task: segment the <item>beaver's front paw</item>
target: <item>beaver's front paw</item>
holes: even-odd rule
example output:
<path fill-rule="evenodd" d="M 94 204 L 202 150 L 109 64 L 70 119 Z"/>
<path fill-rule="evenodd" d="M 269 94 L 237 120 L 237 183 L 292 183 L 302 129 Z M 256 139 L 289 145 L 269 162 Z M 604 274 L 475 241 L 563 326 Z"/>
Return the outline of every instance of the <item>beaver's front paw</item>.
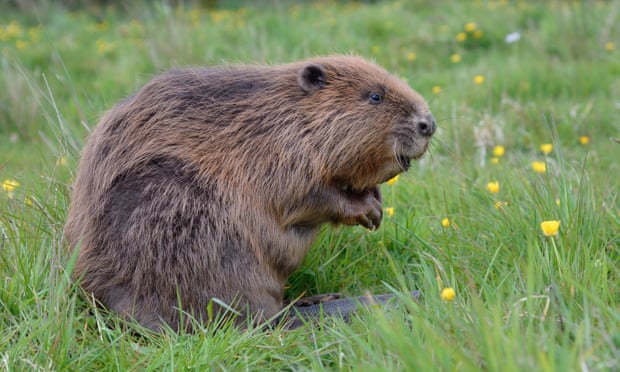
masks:
<path fill-rule="evenodd" d="M 350 192 L 346 193 L 344 209 L 339 217 L 337 222 L 349 225 L 361 225 L 371 230 L 377 229 L 380 225 L 382 217 L 382 211 L 381 194 L 377 186 L 360 193 Z"/>

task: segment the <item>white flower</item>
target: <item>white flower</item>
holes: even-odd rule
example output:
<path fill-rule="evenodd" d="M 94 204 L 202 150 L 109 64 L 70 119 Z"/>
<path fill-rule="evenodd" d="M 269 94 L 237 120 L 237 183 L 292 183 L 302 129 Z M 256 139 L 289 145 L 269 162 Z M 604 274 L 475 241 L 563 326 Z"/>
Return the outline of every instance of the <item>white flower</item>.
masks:
<path fill-rule="evenodd" d="M 516 42 L 520 40 L 521 36 L 522 35 L 518 32 L 514 32 L 507 34 L 505 37 L 505 41 L 507 44 L 511 44 Z"/>

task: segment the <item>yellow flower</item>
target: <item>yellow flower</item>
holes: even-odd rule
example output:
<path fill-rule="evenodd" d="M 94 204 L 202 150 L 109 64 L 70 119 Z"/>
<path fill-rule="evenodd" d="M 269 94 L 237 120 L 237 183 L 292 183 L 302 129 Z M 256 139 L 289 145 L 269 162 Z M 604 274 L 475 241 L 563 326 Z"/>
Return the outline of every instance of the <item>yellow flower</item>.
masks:
<path fill-rule="evenodd" d="M 556 205 L 559 206 L 560 206 L 561 202 L 559 198 L 558 197 L 555 201 Z"/>
<path fill-rule="evenodd" d="M 396 183 L 398 180 L 400 175 L 399 174 L 395 176 L 387 181 L 385 182 L 389 185 L 392 185 Z"/>
<path fill-rule="evenodd" d="M 612 42 L 607 42 L 605 45 L 605 47 L 606 51 L 610 52 L 614 50 L 615 48 L 615 44 Z"/>
<path fill-rule="evenodd" d="M 140 21 L 134 19 L 129 22 L 129 26 L 133 34 L 137 34 L 142 35 L 144 32 L 144 27 Z M 194 9 L 190 12 L 190 16 L 192 19 L 192 23 L 197 22 L 199 22 L 200 12 L 199 10 L 195 9 Z"/>
<path fill-rule="evenodd" d="M 28 44 L 26 41 L 22 40 L 17 40 L 15 43 L 17 49 L 22 50 L 27 48 Z"/>
<path fill-rule="evenodd" d="M 558 234 L 559 227 L 560 225 L 560 221 L 558 220 L 549 220 L 547 221 L 543 221 L 540 225 L 544 235 L 547 236 L 553 236 Z"/>
<path fill-rule="evenodd" d="M 388 217 L 391 218 L 394 216 L 394 208 L 392 207 L 386 207 L 388 208 L 384 208 L 384 210 Z"/>
<path fill-rule="evenodd" d="M 442 92 L 442 88 L 440 86 L 436 85 L 437 86 L 433 86 L 432 91 L 432 93 L 436 95 L 441 93 Z"/>
<path fill-rule="evenodd" d="M 586 145 L 589 144 L 590 140 L 589 136 L 585 135 L 583 135 L 579 137 L 579 141 L 582 145 Z"/>
<path fill-rule="evenodd" d="M 480 39 L 482 37 L 483 33 L 481 30 L 477 30 L 473 33 L 473 37 L 476 39 Z"/>
<path fill-rule="evenodd" d="M 507 206 L 508 204 L 508 202 L 504 201 L 495 201 L 494 203 L 494 207 L 499 210 Z"/>
<path fill-rule="evenodd" d="M 300 10 L 301 10 L 299 5 L 293 5 L 290 10 L 290 14 L 292 17 L 293 18 L 297 18 L 299 16 Z"/>
<path fill-rule="evenodd" d="M 455 291 L 453 288 L 447 287 L 442 290 L 440 295 L 443 300 L 448 301 L 452 301 L 455 297 Z"/>
<path fill-rule="evenodd" d="M 468 32 L 472 32 L 476 30 L 477 28 L 477 27 L 476 23 L 472 22 L 470 22 L 466 24 L 465 23 L 464 30 Z"/>
<path fill-rule="evenodd" d="M 66 157 L 62 156 L 58 158 L 56 162 L 56 165 L 62 166 L 66 166 L 67 162 L 67 161 Z"/>
<path fill-rule="evenodd" d="M 381 49 L 380 46 L 376 45 L 373 45 L 371 48 L 371 53 L 376 55 L 380 53 Z"/>
<path fill-rule="evenodd" d="M 116 44 L 112 42 L 108 42 L 104 40 L 100 39 L 99 38 L 96 42 L 97 52 L 101 55 L 105 54 L 112 51 L 116 48 Z"/>
<path fill-rule="evenodd" d="M 408 61 L 412 61 L 416 60 L 417 56 L 416 53 L 412 52 L 408 52 L 406 57 Z"/>
<path fill-rule="evenodd" d="M 32 199 L 28 198 L 30 197 L 25 197 L 24 200 L 24 204 L 28 206 L 32 206 L 33 204 Z"/>
<path fill-rule="evenodd" d="M 496 157 L 500 157 L 504 155 L 505 151 L 505 150 L 504 146 L 500 145 L 496 146 L 495 146 L 493 150 L 493 155 Z"/>
<path fill-rule="evenodd" d="M 553 145 L 548 143 L 540 145 L 540 148 L 543 153 L 547 155 L 548 154 L 552 151 L 553 147 Z"/>
<path fill-rule="evenodd" d="M 4 181 L 3 180 L 2 187 L 5 190 L 3 191 L 9 192 L 14 191 L 18 186 L 19 188 L 20 184 L 18 181 L 12 180 L 8 180 L 8 179 Z"/>
<path fill-rule="evenodd" d="M 28 29 L 28 35 L 30 39 L 30 41 L 35 42 L 39 40 L 40 35 L 42 27 L 43 26 L 39 25 L 38 26 Z"/>
<path fill-rule="evenodd" d="M 466 33 L 464 32 L 459 32 L 456 36 L 456 40 L 459 42 L 465 41 L 467 37 Z"/>
<path fill-rule="evenodd" d="M 546 171 L 546 163 L 542 161 L 535 161 L 531 163 L 531 165 L 534 171 L 538 173 L 545 173 Z"/>
<path fill-rule="evenodd" d="M 497 181 L 492 181 L 487 184 L 487 190 L 492 193 L 498 193 L 499 191 L 499 182 Z"/>
<path fill-rule="evenodd" d="M 498 164 L 499 162 L 499 158 L 497 157 L 492 157 L 490 160 L 492 164 Z"/>
<path fill-rule="evenodd" d="M 485 79 L 483 75 L 476 75 L 473 80 L 475 84 L 479 84 L 477 85 L 483 84 Z"/>
<path fill-rule="evenodd" d="M 451 224 L 451 222 L 449 218 L 443 218 L 441 221 L 441 223 L 442 227 L 446 228 L 450 226 Z"/>
<path fill-rule="evenodd" d="M 450 58 L 453 63 L 459 63 L 461 60 L 461 55 L 456 53 L 454 54 L 452 54 Z"/>
<path fill-rule="evenodd" d="M 201 13 L 199 8 L 194 8 L 189 12 L 189 16 L 192 26 L 194 26 L 194 27 L 200 24 Z M 132 21 L 133 22 L 136 20 Z"/>
<path fill-rule="evenodd" d="M 23 32 L 23 28 L 18 22 L 14 21 L 13 20 L 10 24 L 5 27 L 3 35 L 3 40 L 5 41 L 12 38 L 16 38 L 22 36 Z"/>
<path fill-rule="evenodd" d="M 13 191 L 18 187 L 21 186 L 19 182 L 14 180 L 10 180 L 6 179 L 8 180 L 3 181 L 2 186 L 3 190 L 7 193 L 7 198 L 12 199 L 14 195 Z"/>

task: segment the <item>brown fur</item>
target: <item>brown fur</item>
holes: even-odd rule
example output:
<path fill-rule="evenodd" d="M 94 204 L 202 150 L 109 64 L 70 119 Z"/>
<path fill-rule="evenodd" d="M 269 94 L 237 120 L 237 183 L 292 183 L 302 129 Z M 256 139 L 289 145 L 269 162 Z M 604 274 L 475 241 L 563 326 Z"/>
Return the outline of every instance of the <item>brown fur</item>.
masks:
<path fill-rule="evenodd" d="M 83 287 L 110 309 L 130 317 L 145 326 L 158 330 L 162 321 L 179 328 L 179 307 L 206 322 L 208 302 L 214 298 L 248 311 L 258 320 L 273 316 L 283 307 L 283 288 L 288 276 L 299 266 L 322 223 L 360 224 L 372 229 L 378 227 L 381 219 L 381 200 L 377 185 L 407 169 L 410 160 L 422 155 L 436 126 L 423 97 L 376 65 L 356 56 L 331 56 L 278 66 L 245 66 L 175 70 L 158 76 L 106 114 L 95 128 L 83 151 L 65 231 L 71 248 L 80 248 L 74 274 Z M 381 102 L 370 102 L 370 94 L 378 92 Z"/>

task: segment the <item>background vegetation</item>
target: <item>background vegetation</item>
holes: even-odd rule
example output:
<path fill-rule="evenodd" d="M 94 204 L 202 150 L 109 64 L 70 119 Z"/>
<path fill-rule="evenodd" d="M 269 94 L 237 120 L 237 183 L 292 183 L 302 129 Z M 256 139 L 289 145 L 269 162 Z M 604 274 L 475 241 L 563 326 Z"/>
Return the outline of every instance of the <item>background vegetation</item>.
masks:
<path fill-rule="evenodd" d="M 620 26 L 618 1 L 488 1 L 437 1 L 272 3 L 242 7 L 224 2 L 115 5 L 75 2 L 64 8 L 51 1 L 7 1 L 0 17 L 0 258 L 0 370 L 64 370 L 289 369 L 410 370 L 620 370 L 620 213 L 618 207 L 620 136 Z M 380 231 L 370 233 L 360 228 L 326 228 L 300 269 L 290 280 L 290 295 L 339 291 L 348 295 L 419 290 L 423 293 L 418 303 L 404 298 L 400 308 L 365 313 L 348 325 L 338 322 L 292 331 L 237 330 L 228 326 L 193 335 L 138 336 L 89 304 L 69 280 L 73 257 L 63 248 L 62 229 L 72 179 L 84 140 L 102 112 L 146 82 L 153 74 L 174 66 L 248 62 L 280 63 L 328 53 L 356 53 L 375 60 L 404 79 L 427 98 L 440 126 L 428 155 L 394 184 L 383 186 L 386 216 Z M 543 221 L 559 221 L 559 231 L 542 232 Z M 454 288 L 455 298 L 439 295 L 444 288 Z"/>

